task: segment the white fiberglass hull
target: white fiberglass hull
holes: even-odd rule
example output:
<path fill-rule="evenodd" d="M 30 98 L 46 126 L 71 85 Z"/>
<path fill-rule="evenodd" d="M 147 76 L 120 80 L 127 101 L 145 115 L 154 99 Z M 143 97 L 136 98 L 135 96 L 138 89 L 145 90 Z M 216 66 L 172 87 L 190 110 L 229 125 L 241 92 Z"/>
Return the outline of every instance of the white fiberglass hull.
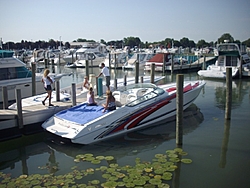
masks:
<path fill-rule="evenodd" d="M 114 111 L 105 114 L 87 123 L 80 125 L 76 123 L 68 121 L 58 118 L 51 118 L 45 122 L 42 126 L 44 129 L 56 135 L 66 138 L 70 139 L 74 143 L 85 144 L 89 144 L 97 142 L 121 135 L 130 132 L 150 126 L 158 122 L 166 119 L 175 115 L 176 113 L 176 95 L 175 91 L 171 94 L 167 92 L 155 98 L 153 98 L 133 107 L 125 105 L 121 107 Z M 199 82 L 199 86 L 198 86 L 191 90 L 184 93 L 183 97 L 183 110 L 190 106 L 197 97 L 205 84 L 204 82 Z"/>
<path fill-rule="evenodd" d="M 213 66 L 209 66 L 207 70 L 202 70 L 198 71 L 198 75 L 202 77 L 209 78 L 214 78 L 225 79 L 226 77 L 226 67 Z M 238 75 L 239 69 L 236 67 L 232 67 L 232 78 L 234 78 Z"/>

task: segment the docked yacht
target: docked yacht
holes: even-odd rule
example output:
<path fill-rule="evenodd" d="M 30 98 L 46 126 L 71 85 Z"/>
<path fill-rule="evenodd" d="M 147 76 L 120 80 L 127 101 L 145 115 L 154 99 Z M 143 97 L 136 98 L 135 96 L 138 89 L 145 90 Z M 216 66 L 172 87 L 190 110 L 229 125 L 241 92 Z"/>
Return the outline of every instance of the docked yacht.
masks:
<path fill-rule="evenodd" d="M 88 106 L 86 102 L 69 109 L 57 113 L 42 124 L 42 127 L 47 131 L 60 137 L 69 139 L 72 143 L 85 144 L 89 144 L 101 141 L 140 129 L 145 128 L 165 119 L 174 116 L 176 113 L 176 85 L 175 83 L 158 86 L 150 83 L 141 83 L 137 84 L 132 84 L 119 88 L 113 92 L 113 96 L 115 97 L 117 110 L 103 112 L 104 109 L 101 104 L 105 103 L 106 99 L 99 101 L 98 106 Z M 192 81 L 188 82 L 184 82 L 183 91 L 183 110 L 190 106 L 198 96 L 205 83 L 204 81 Z"/>
<path fill-rule="evenodd" d="M 243 70 L 250 65 L 250 60 L 248 55 L 242 51 L 236 43 L 221 43 L 223 44 L 218 44 L 216 54 L 218 57 L 214 65 L 209 65 L 206 70 L 202 70 L 198 71 L 198 73 L 201 77 L 226 79 L 226 69 L 228 68 L 232 68 L 232 78 L 234 78 L 238 76 L 240 68 L 241 65 L 243 69 Z M 241 61 L 242 58 L 242 63 Z"/>
<path fill-rule="evenodd" d="M 155 53 L 151 52 L 140 52 L 138 53 L 134 53 L 132 57 L 126 62 L 125 63 L 122 67 L 124 69 L 135 69 L 135 66 L 136 62 L 139 62 L 139 67 L 140 69 L 144 69 L 145 63 L 149 60 L 154 56 L 156 55 Z"/>
<path fill-rule="evenodd" d="M 77 67 L 85 67 L 86 65 L 86 60 L 90 61 L 89 66 L 96 67 L 98 67 L 100 63 L 104 61 L 105 59 L 107 50 L 106 49 L 106 45 L 100 43 L 94 42 L 85 42 L 87 43 L 83 43 L 82 47 L 77 50 L 76 51 L 73 55 L 74 58 L 70 57 L 66 59 L 64 57 L 64 62 L 65 60 L 66 64 L 65 66 L 70 68 Z M 73 63 L 72 60 L 72 58 L 73 59 Z"/>
<path fill-rule="evenodd" d="M 5 86 L 7 87 L 8 96 L 8 100 L 11 101 L 11 100 L 15 100 L 15 90 L 17 89 L 21 89 L 21 94 L 22 98 L 28 97 L 32 96 L 32 75 L 31 70 L 29 70 L 23 62 L 13 56 L 14 52 L 12 51 L 0 50 L 0 102 L 3 102 L 2 93 L 2 87 Z M 42 82 L 41 82 L 43 74 L 41 73 L 36 73 L 36 94 L 46 93 L 45 92 Z M 51 77 L 56 81 L 58 81 L 63 76 L 70 75 L 72 74 L 50 74 Z"/>

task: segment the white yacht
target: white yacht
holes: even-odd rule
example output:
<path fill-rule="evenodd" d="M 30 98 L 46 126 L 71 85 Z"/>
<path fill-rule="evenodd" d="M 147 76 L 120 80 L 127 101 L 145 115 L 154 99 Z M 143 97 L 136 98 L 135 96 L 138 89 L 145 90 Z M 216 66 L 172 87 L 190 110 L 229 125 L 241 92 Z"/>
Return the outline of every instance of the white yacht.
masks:
<path fill-rule="evenodd" d="M 15 90 L 17 89 L 21 89 L 21 94 L 22 98 L 28 97 L 32 96 L 32 75 L 31 70 L 29 70 L 23 62 L 13 56 L 14 52 L 5 50 L 0 50 L 0 102 L 3 102 L 2 93 L 2 87 L 5 86 L 7 87 L 8 96 L 8 100 L 10 101 L 15 100 Z M 43 85 L 41 81 L 43 74 L 41 73 L 36 73 L 36 94 L 46 93 L 45 92 Z M 70 74 L 60 74 L 56 75 L 50 74 L 52 78 L 56 81 L 60 79 L 63 76 L 68 75 Z"/>
<path fill-rule="evenodd" d="M 206 70 L 202 70 L 198 71 L 198 74 L 203 77 L 212 78 L 218 78 L 225 79 L 226 77 L 226 68 L 232 68 L 232 78 L 238 77 L 241 64 L 242 63 L 242 68 L 246 67 L 250 65 L 250 61 L 248 55 L 242 51 L 236 43 L 221 43 L 223 44 L 218 44 L 216 52 L 216 54 L 218 57 L 214 65 L 209 65 Z M 242 58 L 242 62 L 241 61 Z"/>
<path fill-rule="evenodd" d="M 106 45 L 100 43 L 94 42 L 87 42 L 83 44 L 82 47 L 77 50 L 76 51 L 73 55 L 73 59 L 72 57 L 72 54 L 71 56 L 63 57 L 63 58 L 66 63 L 66 67 L 85 67 L 86 65 L 86 60 L 88 60 L 93 63 L 88 65 L 91 66 L 96 66 L 98 67 L 100 63 L 104 61 L 107 52 Z M 73 60 L 73 63 L 72 61 Z"/>
<path fill-rule="evenodd" d="M 128 60 L 124 65 L 122 68 L 125 69 L 135 69 L 135 65 L 138 60 L 139 62 L 139 68 L 144 69 L 145 63 L 157 54 L 153 53 L 154 52 L 141 52 L 139 53 L 134 53 L 134 55 L 129 59 Z"/>

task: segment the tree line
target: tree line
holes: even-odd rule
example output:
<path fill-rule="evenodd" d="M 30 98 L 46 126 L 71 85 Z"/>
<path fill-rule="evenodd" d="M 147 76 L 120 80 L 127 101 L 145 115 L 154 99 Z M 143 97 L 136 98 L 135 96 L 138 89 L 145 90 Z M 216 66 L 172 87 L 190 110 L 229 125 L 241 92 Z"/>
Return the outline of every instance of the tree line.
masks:
<path fill-rule="evenodd" d="M 173 43 L 174 47 L 178 47 L 182 46 L 182 48 L 195 48 L 214 47 L 217 45 L 216 44 L 224 42 L 224 40 L 228 40 L 230 42 L 234 42 L 234 43 L 246 45 L 248 47 L 250 47 L 250 38 L 245 41 L 242 42 L 238 40 L 235 40 L 229 33 L 225 33 L 214 42 L 207 42 L 203 39 L 199 40 L 196 44 L 193 40 L 189 40 L 188 38 L 184 37 L 179 41 L 171 38 L 166 38 L 165 40 L 154 42 L 142 42 L 139 37 L 129 37 L 125 38 L 122 40 L 116 40 L 106 42 L 105 40 L 101 39 L 100 42 L 106 45 L 113 46 L 116 48 L 123 48 L 124 46 L 128 46 L 132 48 L 136 46 L 139 48 L 160 47 L 164 47 L 171 48 Z M 23 41 L 16 43 L 12 42 L 8 42 L 1 45 L 3 49 L 14 50 L 28 49 L 32 50 L 36 48 L 37 49 L 41 49 L 39 48 L 46 49 L 50 48 L 53 49 L 58 49 L 59 45 L 67 49 L 71 48 L 70 47 L 70 43 L 68 42 L 64 42 L 56 40 L 51 39 L 48 41 L 42 41 L 40 40 L 35 42 L 27 41 L 21 40 Z M 95 42 L 97 41 L 79 38 L 78 39 L 73 41 L 74 42 Z"/>

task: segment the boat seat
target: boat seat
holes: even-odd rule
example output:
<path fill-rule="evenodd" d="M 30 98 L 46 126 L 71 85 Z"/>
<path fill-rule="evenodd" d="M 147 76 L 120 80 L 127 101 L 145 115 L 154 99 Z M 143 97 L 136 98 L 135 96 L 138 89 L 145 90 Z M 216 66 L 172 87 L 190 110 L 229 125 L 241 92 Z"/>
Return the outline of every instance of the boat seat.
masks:
<path fill-rule="evenodd" d="M 126 95 L 122 93 L 119 91 L 115 91 L 111 94 L 115 97 L 116 102 L 116 106 L 119 107 L 123 106 L 127 102 Z"/>
<path fill-rule="evenodd" d="M 127 97 L 127 103 L 131 102 L 137 99 L 137 96 L 135 94 L 131 93 L 132 94 L 128 94 Z"/>

